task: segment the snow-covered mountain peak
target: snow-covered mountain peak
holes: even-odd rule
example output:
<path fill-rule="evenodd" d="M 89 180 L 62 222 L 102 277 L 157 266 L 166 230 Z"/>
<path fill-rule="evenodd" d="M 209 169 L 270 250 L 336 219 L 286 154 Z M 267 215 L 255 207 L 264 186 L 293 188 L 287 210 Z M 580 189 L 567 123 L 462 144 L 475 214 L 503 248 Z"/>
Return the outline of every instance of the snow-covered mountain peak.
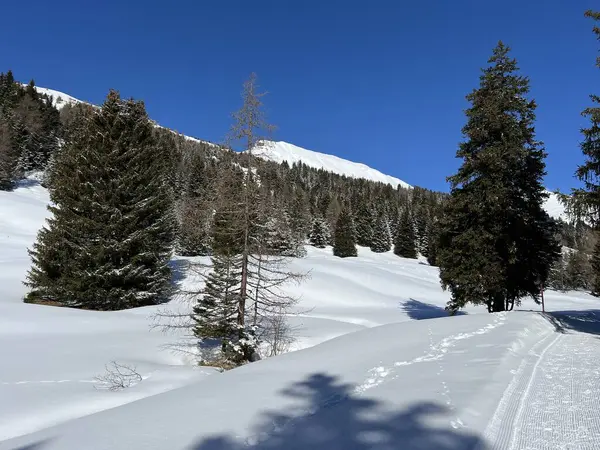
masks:
<path fill-rule="evenodd" d="M 53 105 L 59 110 L 68 104 L 86 103 L 69 95 L 62 92 L 47 88 L 36 86 L 36 90 L 39 94 L 44 95 L 48 95 L 52 100 Z"/>
<path fill-rule="evenodd" d="M 276 142 L 269 142 L 264 145 L 257 146 L 252 152 L 254 155 L 264 159 L 279 163 L 286 161 L 290 166 L 294 163 L 302 162 L 310 167 L 321 169 L 354 178 L 359 178 L 389 184 L 395 188 L 399 186 L 406 188 L 413 187 L 401 180 L 392 176 L 383 173 L 364 164 L 350 161 L 333 155 L 321 153 L 303 148 L 283 141 Z"/>

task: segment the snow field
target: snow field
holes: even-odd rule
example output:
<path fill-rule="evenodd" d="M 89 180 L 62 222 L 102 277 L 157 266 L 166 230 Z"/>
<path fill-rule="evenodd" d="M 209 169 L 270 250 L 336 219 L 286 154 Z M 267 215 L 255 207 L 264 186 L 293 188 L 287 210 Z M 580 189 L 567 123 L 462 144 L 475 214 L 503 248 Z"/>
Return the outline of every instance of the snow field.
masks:
<path fill-rule="evenodd" d="M 206 444 L 212 435 L 221 435 L 227 442 L 223 449 L 249 444 L 262 448 L 304 448 L 315 445 L 303 435 L 317 436 L 326 448 L 385 448 L 385 441 L 405 439 L 409 448 L 463 448 L 467 444 L 498 442 L 497 448 L 519 448 L 546 438 L 548 431 L 520 425 L 531 437 L 513 436 L 505 423 L 527 424 L 532 413 L 516 400 L 524 398 L 542 398 L 535 387 L 540 374 L 549 363 L 539 360 L 539 347 L 554 335 L 553 325 L 533 312 L 490 315 L 482 308 L 469 308 L 466 315 L 448 319 L 443 308 L 449 297 L 439 286 L 437 269 L 416 260 L 401 259 L 390 253 L 377 254 L 360 247 L 358 259 L 334 259 L 330 249 L 308 248 L 308 257 L 293 261 L 293 270 L 311 274 L 305 284 L 290 289 L 301 298 L 297 314 L 289 317 L 297 340 L 290 350 L 301 350 L 218 375 L 212 369 L 193 366 L 190 358 L 164 349 L 182 338 L 149 328 L 156 307 L 116 312 L 84 311 L 25 304 L 21 300 L 27 289 L 22 284 L 30 264 L 27 252 L 47 214 L 48 193 L 31 179 L 12 193 L 0 192 L 0 400 L 0 441 L 7 440 L 0 448 L 18 448 L 51 437 L 45 448 L 189 448 L 190 442 L 199 442 L 197 449 L 214 449 Z M 94 389 L 95 379 L 112 360 L 135 366 L 143 381 L 120 393 Z M 584 294 L 547 292 L 547 309 L 560 311 L 598 308 L 598 300 Z M 181 286 L 197 286 L 198 280 L 184 270 L 185 259 L 176 259 Z M 580 357 L 593 357 L 596 342 L 588 339 L 578 342 L 592 348 Z M 580 436 L 596 436 L 592 417 Z M 190 307 L 179 299 L 166 306 L 174 311 Z M 572 423 L 578 424 L 587 407 L 573 410 Z M 559 353 L 546 352 L 557 360 L 570 348 L 557 346 Z M 431 447 L 439 438 L 455 446 Z M 412 426 L 399 429 L 392 417 Z M 530 300 L 521 308 L 539 310 Z M 596 368 L 590 362 L 585 383 Z M 287 395 L 299 385 L 303 394 Z M 362 425 L 366 437 L 355 433 Z M 272 413 L 279 418 L 274 421 L 265 419 Z M 370 417 L 368 426 L 358 416 Z M 198 414 L 199 403 L 207 413 Z M 552 426 L 556 433 L 568 431 Z M 549 411 L 549 421 L 557 420 Z"/>

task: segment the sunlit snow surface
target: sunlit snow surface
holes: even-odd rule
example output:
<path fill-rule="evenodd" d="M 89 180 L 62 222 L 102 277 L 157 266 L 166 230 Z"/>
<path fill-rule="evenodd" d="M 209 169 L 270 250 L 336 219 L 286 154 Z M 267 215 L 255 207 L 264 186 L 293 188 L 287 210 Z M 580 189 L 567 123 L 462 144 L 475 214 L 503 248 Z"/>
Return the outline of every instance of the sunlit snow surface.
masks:
<path fill-rule="evenodd" d="M 416 260 L 408 260 L 359 248 L 359 258 L 335 259 L 329 249 L 308 248 L 308 257 L 293 262 L 293 269 L 311 274 L 307 282 L 292 290 L 300 297 L 299 316 L 289 317 L 297 340 L 289 353 L 222 374 L 210 368 L 194 366 L 188 356 L 163 348 L 179 339 L 150 328 L 154 307 L 118 312 L 94 312 L 25 304 L 21 300 L 27 289 L 22 285 L 29 263 L 27 252 L 47 214 L 48 192 L 31 179 L 11 193 L 0 192 L 0 439 L 0 449 L 172 449 L 220 450 L 250 447 L 270 449 L 420 449 L 505 448 L 592 448 L 600 442 L 595 403 L 598 399 L 599 350 L 594 313 L 567 313 L 562 319 L 575 331 L 556 333 L 554 323 L 531 311 L 489 315 L 481 308 L 467 308 L 467 314 L 447 319 L 443 308 L 449 297 L 440 287 L 436 269 Z M 136 366 L 143 379 L 139 384 L 119 392 L 95 389 L 95 379 L 112 360 Z M 546 292 L 547 308 L 554 311 L 598 309 L 598 300 L 585 294 Z M 174 260 L 181 286 L 194 286 L 193 277 L 185 277 L 187 259 Z M 185 302 L 175 301 L 167 308 L 186 309 Z M 525 301 L 522 309 L 540 310 L 532 301 Z"/>
<path fill-rule="evenodd" d="M 321 169 L 353 178 L 362 178 L 368 180 L 390 184 L 395 188 L 399 186 L 407 188 L 411 186 L 399 179 L 385 174 L 364 164 L 346 160 L 333 155 L 321 153 L 305 149 L 289 143 L 278 141 L 280 142 L 269 142 L 265 145 L 259 146 L 252 151 L 254 155 L 258 156 L 264 159 L 280 163 L 286 161 L 290 166 L 294 163 L 302 162 L 311 168 Z"/>

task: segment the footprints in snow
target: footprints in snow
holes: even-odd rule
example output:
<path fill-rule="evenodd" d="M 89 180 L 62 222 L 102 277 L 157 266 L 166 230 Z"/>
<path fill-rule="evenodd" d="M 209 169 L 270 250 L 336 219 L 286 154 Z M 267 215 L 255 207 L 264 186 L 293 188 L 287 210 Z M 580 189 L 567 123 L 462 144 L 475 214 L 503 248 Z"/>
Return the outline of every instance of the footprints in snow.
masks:
<path fill-rule="evenodd" d="M 429 331 L 430 351 L 426 354 L 413 359 L 409 361 L 398 361 L 393 363 L 393 367 L 378 366 L 370 369 L 366 380 L 354 389 L 355 393 L 360 394 L 384 383 L 386 379 L 397 379 L 400 375 L 396 372 L 395 368 L 411 365 L 424 362 L 438 361 L 439 367 L 437 375 L 442 376 L 444 369 L 442 363 L 443 358 L 449 350 L 459 341 L 487 333 L 503 324 L 506 318 L 506 314 L 498 314 L 493 322 L 483 327 L 472 332 L 464 333 L 460 333 L 446 337 L 437 343 L 434 343 L 431 327 L 429 327 Z M 446 399 L 446 404 L 450 409 L 454 410 L 449 387 L 445 381 L 441 381 L 442 387 L 441 395 Z M 456 429 L 465 426 L 459 417 L 455 420 L 451 421 L 451 426 Z"/>
<path fill-rule="evenodd" d="M 371 369 L 368 371 L 370 375 L 363 383 L 355 388 L 355 393 L 362 393 L 370 389 L 383 383 L 385 379 L 390 373 L 390 369 L 386 369 L 384 366 L 380 366 Z"/>

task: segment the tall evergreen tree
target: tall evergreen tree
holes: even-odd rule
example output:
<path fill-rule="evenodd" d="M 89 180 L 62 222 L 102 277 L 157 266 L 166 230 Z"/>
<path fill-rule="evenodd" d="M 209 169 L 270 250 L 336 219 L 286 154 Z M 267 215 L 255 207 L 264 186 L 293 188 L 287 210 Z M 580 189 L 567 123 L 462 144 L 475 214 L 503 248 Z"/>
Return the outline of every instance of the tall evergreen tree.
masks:
<path fill-rule="evenodd" d="M 582 115 L 590 120 L 590 125 L 582 130 L 583 140 L 580 146 L 586 160 L 576 171 L 576 175 L 584 184 L 584 188 L 573 190 L 573 194 L 576 214 L 583 212 L 597 230 L 600 226 L 600 95 L 590 95 L 592 105 L 584 110 Z M 592 258 L 592 284 L 591 289 L 593 295 L 600 296 L 600 243 L 594 247 Z M 588 10 L 584 15 L 600 23 L 600 12 Z M 595 25 L 593 31 L 600 42 L 600 25 Z M 595 62 L 600 69 L 600 55 Z"/>
<path fill-rule="evenodd" d="M 309 237 L 309 243 L 313 246 L 319 248 L 325 248 L 330 241 L 330 232 L 328 226 L 328 224 L 325 219 L 318 215 L 313 218 L 312 228 Z"/>
<path fill-rule="evenodd" d="M 463 130 L 466 139 L 460 146 L 457 155 L 463 162 L 457 173 L 449 178 L 451 190 L 440 225 L 440 238 L 437 258 L 442 286 L 450 290 L 452 298 L 447 307 L 452 312 L 470 303 L 486 303 L 490 312 L 508 309 L 526 295 L 538 299 L 541 285 L 546 281 L 550 268 L 559 256 L 559 247 L 554 238 L 555 225 L 543 208 L 543 203 L 548 195 L 541 184 L 545 172 L 545 152 L 540 142 L 535 139 L 534 125 L 536 103 L 525 98 L 529 91 L 529 79 L 519 74 L 516 61 L 509 57 L 509 48 L 499 42 L 480 78 L 480 87 L 467 96 L 472 106 L 466 111 L 468 121 Z"/>
<path fill-rule="evenodd" d="M 354 218 L 355 222 L 357 244 L 366 247 L 371 247 L 374 231 L 374 221 L 373 212 L 367 201 L 360 203 Z"/>
<path fill-rule="evenodd" d="M 356 257 L 357 253 L 354 224 L 348 208 L 342 208 L 337 220 L 334 237 L 333 254 L 339 257 Z"/>
<path fill-rule="evenodd" d="M 53 205 L 49 207 L 53 216 L 39 233 L 38 239 L 30 253 L 33 260 L 33 266 L 28 275 L 29 301 L 55 301 L 67 306 L 104 310 L 113 310 L 155 304 L 168 296 L 170 287 L 170 270 L 168 264 L 171 255 L 174 231 L 173 202 L 153 133 L 153 125 L 149 120 L 143 103 L 131 100 L 123 101 L 117 92 L 111 90 L 100 111 L 94 112 L 77 133 L 72 133 L 57 157 L 53 167 L 50 192 Z"/>
<path fill-rule="evenodd" d="M 14 186 L 19 177 L 19 168 L 20 146 L 17 142 L 16 126 L 12 114 L 9 112 L 2 113 L 0 110 L 0 190 L 11 190 Z"/>
<path fill-rule="evenodd" d="M 389 251 L 391 247 L 390 236 L 390 232 L 388 223 L 387 219 L 385 215 L 380 215 L 377 219 L 375 226 L 373 230 L 373 235 L 371 241 L 370 249 L 376 253 L 381 253 Z"/>
<path fill-rule="evenodd" d="M 417 258 L 416 241 L 414 230 L 413 222 L 409 208 L 406 207 L 399 218 L 398 227 L 395 234 L 394 243 L 394 254 L 401 257 L 414 259 Z"/>
<path fill-rule="evenodd" d="M 431 220 L 429 224 L 427 230 L 427 248 L 423 254 L 427 259 L 428 263 L 433 266 L 437 266 L 437 237 L 438 233 L 437 228 L 437 224 L 435 220 Z"/>
<path fill-rule="evenodd" d="M 214 222 L 212 229 L 213 253 L 211 257 L 212 266 L 206 280 L 205 286 L 197 300 L 191 316 L 194 324 L 193 333 L 201 341 L 208 339 L 217 339 L 221 345 L 221 356 L 227 360 L 237 360 L 238 356 L 232 351 L 239 340 L 238 310 L 242 273 L 242 262 L 241 251 L 243 244 L 242 221 L 241 214 L 232 207 L 233 193 L 241 187 L 234 172 L 229 170 L 226 174 L 226 181 L 221 183 L 219 191 L 220 196 L 218 209 L 215 213 Z"/>
<path fill-rule="evenodd" d="M 199 340 L 212 339 L 220 339 L 222 351 L 226 352 L 228 347 L 235 342 L 237 330 L 237 309 L 239 301 L 239 287 L 241 276 L 241 263 L 239 255 L 225 254 L 216 254 L 211 257 L 212 267 L 207 277 L 202 295 L 194 306 L 192 316 L 194 323 L 193 333 Z"/>

